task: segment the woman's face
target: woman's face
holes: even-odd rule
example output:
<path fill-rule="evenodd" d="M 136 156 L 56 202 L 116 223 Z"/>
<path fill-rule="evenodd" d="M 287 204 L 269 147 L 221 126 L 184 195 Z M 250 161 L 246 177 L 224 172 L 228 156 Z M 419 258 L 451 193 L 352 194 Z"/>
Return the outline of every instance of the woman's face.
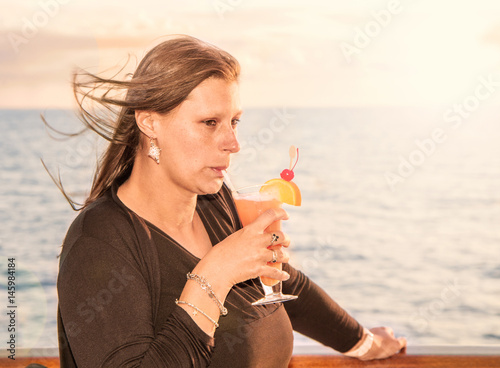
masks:
<path fill-rule="evenodd" d="M 209 78 L 196 87 L 189 95 L 186 100 L 170 113 L 166 115 L 155 114 L 155 130 L 157 134 L 157 144 L 161 148 L 160 167 L 166 180 L 178 187 L 192 193 L 201 194 L 215 193 L 221 188 L 223 180 L 223 170 L 227 169 L 230 163 L 230 155 L 239 151 L 240 147 L 237 139 L 236 128 L 242 113 L 239 96 L 239 90 L 237 82 L 228 82 L 224 80 L 215 78 Z"/>

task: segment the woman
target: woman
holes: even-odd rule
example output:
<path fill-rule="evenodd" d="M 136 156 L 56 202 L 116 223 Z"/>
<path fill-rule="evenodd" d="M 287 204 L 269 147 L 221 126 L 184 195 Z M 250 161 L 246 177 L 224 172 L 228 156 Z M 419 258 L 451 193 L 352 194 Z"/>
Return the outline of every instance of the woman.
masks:
<path fill-rule="evenodd" d="M 236 128 L 242 113 L 238 93 L 239 64 L 232 56 L 215 47 L 188 36 L 180 36 L 161 43 L 146 55 L 129 82 L 107 80 L 88 74 L 85 81 L 75 79 L 74 89 L 81 108 L 81 118 L 89 127 L 111 141 L 99 165 L 90 194 L 82 211 L 68 230 L 62 249 L 58 282 L 59 304 L 58 320 L 61 367 L 286 367 L 292 353 L 292 328 L 342 352 L 364 359 L 384 358 L 396 353 L 405 345 L 404 339 L 395 339 L 390 329 L 378 328 L 370 332 L 362 327 L 307 277 L 287 264 L 288 255 L 284 249 L 290 244 L 286 234 L 276 233 L 276 242 L 264 230 L 274 221 L 288 219 L 284 210 L 267 211 L 251 224 L 242 229 L 230 192 L 223 183 L 223 172 L 229 166 L 231 154 L 239 151 Z M 283 286 L 285 293 L 299 295 L 298 300 L 264 306 L 250 305 L 263 295 L 256 278 L 261 275 L 285 281 Z M 273 259 L 284 263 L 283 272 L 266 264 Z M 100 108 L 92 112 L 86 104 L 98 102 Z"/>

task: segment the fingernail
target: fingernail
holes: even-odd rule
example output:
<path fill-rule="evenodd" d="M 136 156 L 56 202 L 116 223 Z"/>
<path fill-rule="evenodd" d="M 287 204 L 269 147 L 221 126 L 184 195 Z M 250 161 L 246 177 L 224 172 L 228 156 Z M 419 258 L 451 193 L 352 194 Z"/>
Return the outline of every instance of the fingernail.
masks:
<path fill-rule="evenodd" d="M 287 272 L 283 271 L 284 274 L 286 278 L 283 280 L 285 281 L 289 279 L 290 277 L 290 276 Z"/>

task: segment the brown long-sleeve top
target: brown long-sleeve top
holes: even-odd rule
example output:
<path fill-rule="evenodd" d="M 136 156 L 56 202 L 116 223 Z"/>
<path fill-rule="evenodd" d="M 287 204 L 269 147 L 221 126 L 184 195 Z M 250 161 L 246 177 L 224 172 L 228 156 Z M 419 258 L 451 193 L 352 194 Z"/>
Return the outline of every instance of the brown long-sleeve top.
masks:
<path fill-rule="evenodd" d="M 105 195 L 83 210 L 75 220 L 68 231 L 62 249 L 57 287 L 59 296 L 58 327 L 61 368 L 163 367 L 287 367 L 292 353 L 293 341 L 292 328 L 341 352 L 351 349 L 362 337 L 362 327 L 329 297 L 325 292 L 299 271 L 287 264 L 283 267 L 292 277 L 282 285 L 285 293 L 298 295 L 298 300 L 264 306 L 252 306 L 251 303 L 263 295 L 257 278 L 235 285 L 228 294 L 225 305 L 229 313 L 218 321 L 220 325 L 213 338 L 205 334 L 184 310 L 174 304 L 186 282 L 186 274 L 193 269 L 199 260 L 161 230 L 129 210 L 116 195 L 116 188 L 112 188 Z M 197 210 L 214 245 L 242 227 L 229 191 L 224 185 L 218 194 L 198 197 Z"/>

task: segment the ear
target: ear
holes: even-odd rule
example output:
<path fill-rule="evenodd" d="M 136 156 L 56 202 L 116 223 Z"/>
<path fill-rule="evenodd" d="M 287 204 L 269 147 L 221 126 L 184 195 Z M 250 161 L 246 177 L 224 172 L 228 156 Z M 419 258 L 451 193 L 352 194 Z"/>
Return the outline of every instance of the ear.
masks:
<path fill-rule="evenodd" d="M 136 110 L 135 113 L 135 117 L 136 123 L 141 132 L 145 134 L 147 137 L 156 138 L 154 121 L 155 121 L 154 117 L 152 113 L 148 111 Z"/>

